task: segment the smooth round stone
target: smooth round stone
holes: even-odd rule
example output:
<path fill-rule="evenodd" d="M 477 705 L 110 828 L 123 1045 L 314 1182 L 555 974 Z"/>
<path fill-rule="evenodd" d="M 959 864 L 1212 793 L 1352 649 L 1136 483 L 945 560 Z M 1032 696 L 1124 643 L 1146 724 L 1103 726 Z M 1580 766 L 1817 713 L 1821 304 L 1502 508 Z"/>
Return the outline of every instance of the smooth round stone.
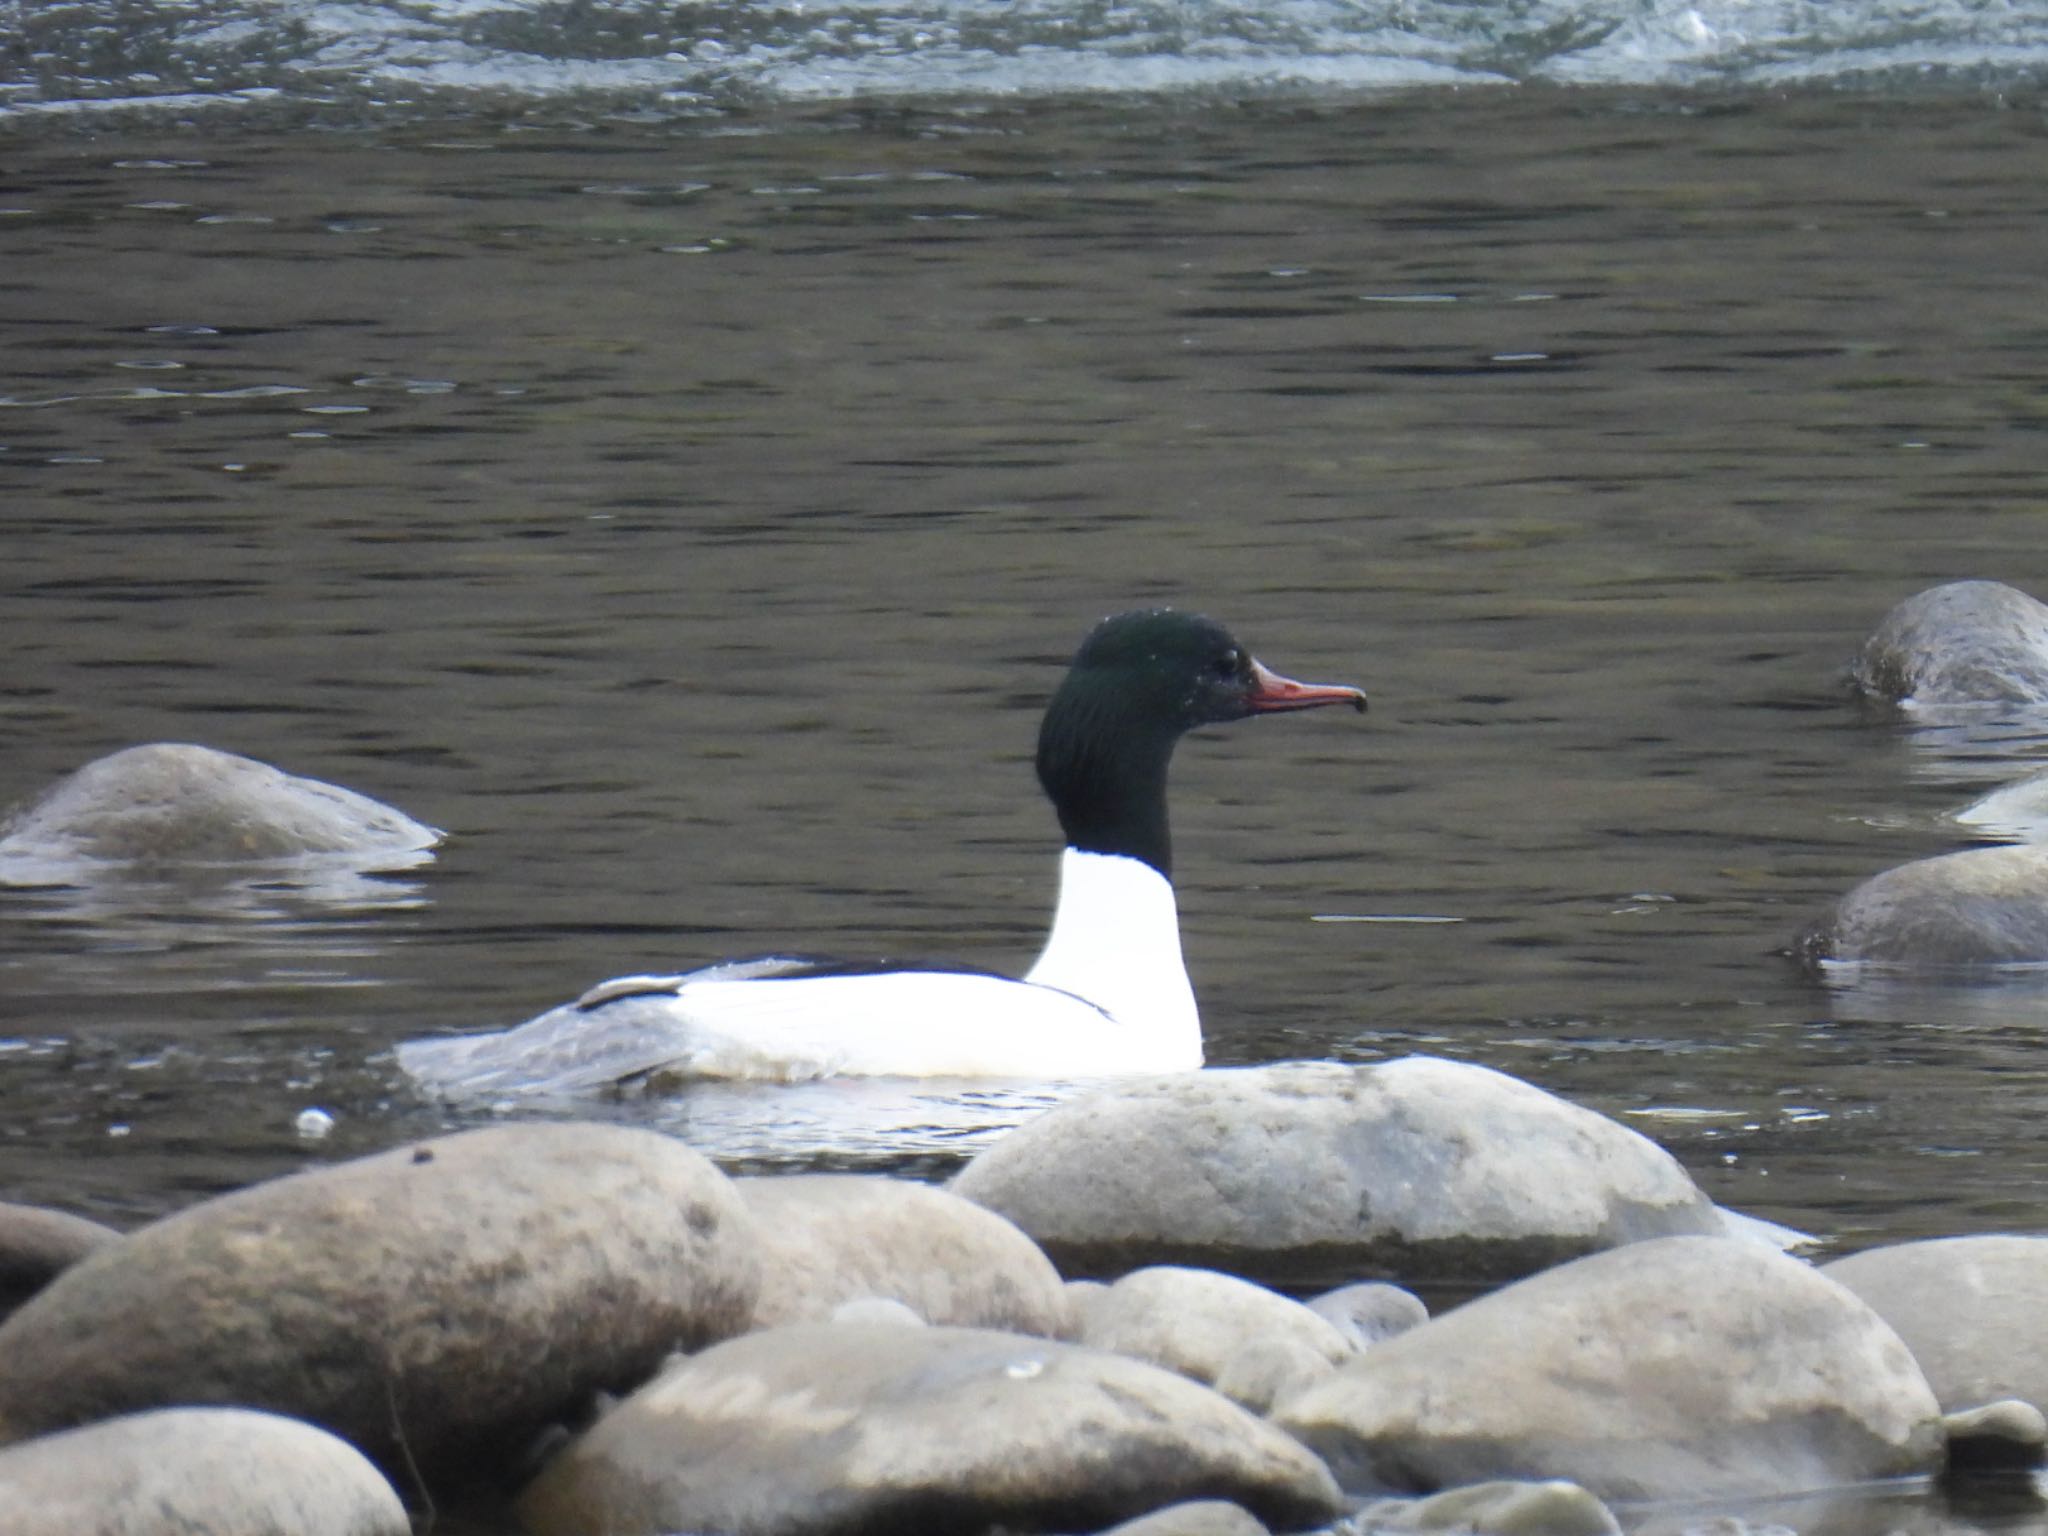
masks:
<path fill-rule="evenodd" d="M 656 1132 L 603 1125 L 519 1124 L 476 1130 L 262 1184 L 200 1204 L 128 1235 L 69 1269 L 0 1328 L 0 1439 L 12 1440 L 117 1412 L 174 1404 L 234 1404 L 265 1408 L 324 1425 L 364 1450 L 403 1488 L 493 1486 L 514 1474 L 518 1457 L 544 1427 L 580 1412 L 594 1393 L 635 1387 L 676 1347 L 695 1347 L 747 1327 L 759 1275 L 750 1220 L 729 1182 L 699 1154 Z"/>
<path fill-rule="evenodd" d="M 1974 580 L 1949 583 L 1927 589 L 1899 603 L 1884 617 L 1862 647 L 1851 670 L 1859 689 L 1878 698 L 1919 705 L 2048 702 L 2048 608 L 2022 591 L 1995 581 Z"/>
<path fill-rule="evenodd" d="M 1268 1527 L 1240 1506 L 1219 1500 L 1197 1500 L 1171 1506 L 1114 1526 L 1099 1536 L 1269 1536 Z"/>
<path fill-rule="evenodd" d="M 1364 1349 L 1428 1321 L 1428 1307 L 1415 1295 L 1397 1286 L 1382 1282 L 1359 1282 L 1319 1294 L 1307 1300 L 1306 1305 L 1333 1325 L 1358 1349 Z"/>
<path fill-rule="evenodd" d="M 1334 1325 L 1303 1304 L 1243 1279 L 1213 1271 L 1162 1266 L 1138 1270 L 1117 1280 L 1088 1307 L 1078 1334 L 1082 1343 L 1147 1361 L 1214 1386 L 1233 1364 L 1238 1369 L 1229 1396 L 1259 1412 L 1269 1406 L 1279 1385 L 1319 1366 L 1327 1368 L 1351 1357 L 1356 1348 Z"/>
<path fill-rule="evenodd" d="M 1962 967 L 2048 961 L 2048 845 L 2027 844 L 1968 849 L 1904 864 L 1878 874 L 1856 886 L 1799 939 L 1799 952 L 1810 962 L 1857 962 L 1920 968 Z"/>
<path fill-rule="evenodd" d="M 2048 1237 L 1994 1234 L 1921 1241 L 1872 1249 L 1827 1263 L 1821 1272 L 1858 1295 L 1898 1333 L 1914 1356 L 1945 1412 L 1967 1409 L 2013 1397 L 2048 1411 Z"/>
<path fill-rule="evenodd" d="M 1943 1433 L 1934 1396 L 1899 1336 L 1850 1291 L 1795 1259 L 1740 1239 L 1680 1237 L 1642 1243 L 1578 1260 L 1466 1304 L 1375 1347 L 1275 1405 L 1273 1419 L 1322 1454 L 1343 1485 L 1355 1491 L 1425 1493 L 1493 1479 L 1569 1479 L 1603 1499 L 1650 1500 L 1764 1497 L 1933 1471 L 1943 1455 Z"/>
<path fill-rule="evenodd" d="M 1225 1498 L 1283 1530 L 1329 1521 L 1342 1504 L 1325 1468 L 1295 1440 L 1194 1382 L 1137 1361 L 1071 1344 L 984 1330 L 804 1324 L 746 1335 L 682 1360 L 620 1405 L 546 1467 L 519 1500 L 518 1513 L 531 1536 L 657 1536 L 676 1531 L 745 1531 L 750 1536 L 842 1536 L 887 1529 L 964 1536 L 994 1527 L 1087 1532 L 1193 1498 Z"/>
<path fill-rule="evenodd" d="M 1942 1421 L 1948 1444 L 1948 1469 L 1951 1475 L 1978 1473 L 2002 1474 L 2038 1467 L 2048 1460 L 2048 1417 L 2032 1404 L 2016 1399 L 2008 1399 L 1945 1415 Z"/>
<path fill-rule="evenodd" d="M 824 1320 L 837 1323 L 884 1324 L 905 1327 L 928 1327 L 926 1320 L 906 1304 L 892 1298 L 872 1296 L 862 1296 L 839 1303 Z"/>
<path fill-rule="evenodd" d="M 357 792 L 317 780 L 292 775 L 253 759 L 190 744 L 163 743 L 128 748 L 83 766 L 11 816 L 0 830 L 0 877 L 26 881 L 57 877 L 48 867 L 74 862 L 137 864 L 242 862 L 321 854 L 364 855 L 410 853 L 431 848 L 443 838 L 440 832 Z"/>
<path fill-rule="evenodd" d="M 1255 1413 L 1265 1414 L 1284 1396 L 1333 1371 L 1337 1364 L 1321 1351 L 1295 1337 L 1252 1338 L 1228 1355 L 1216 1371 L 1211 1384 L 1227 1398 Z"/>
<path fill-rule="evenodd" d="M 2036 773 L 1987 793 L 1952 815 L 1953 820 L 1967 827 L 1980 839 L 1997 841 L 2048 842 L 2048 773 Z"/>
<path fill-rule="evenodd" d="M 1526 1482 L 1503 1480 L 1480 1483 L 1415 1500 L 1382 1500 L 1368 1505 L 1355 1520 L 1360 1531 L 1434 1533 L 1453 1533 L 1457 1536 L 1620 1536 L 1621 1526 L 1612 1512 L 1592 1493 L 1568 1481 Z"/>
<path fill-rule="evenodd" d="M 377 1469 L 348 1443 L 311 1425 L 265 1413 L 225 1408 L 172 1408 L 111 1419 L 0 1449 L 0 1528 L 10 1536 L 290 1536 L 408 1536 L 410 1525 L 401 1500 Z"/>
<path fill-rule="evenodd" d="M 1118 1274 L 1152 1263 L 1214 1268 L 1292 1288 L 1398 1273 L 1408 1283 L 1497 1283 L 1585 1253 L 1652 1236 L 1721 1231 L 1717 1213 L 1678 1163 L 1653 1143 L 1622 1125 L 1490 1069 L 1425 1056 L 1367 1066 L 1309 1063 L 1205 1071 L 1123 1083 L 1060 1105 L 1002 1137 L 957 1176 L 952 1189 L 1011 1218 L 1068 1274 Z"/>
<path fill-rule="evenodd" d="M 1066 1332 L 1069 1311 L 1061 1277 L 1040 1249 L 1007 1219 L 942 1189 L 906 1180 L 848 1174 L 800 1174 L 733 1181 L 756 1222 L 762 1262 L 762 1284 L 755 1315 L 756 1328 L 827 1319 L 843 1303 L 870 1296 L 895 1299 L 927 1322 L 1057 1336 Z"/>
<path fill-rule="evenodd" d="M 0 1202 L 0 1319 L 12 1312 L 68 1267 L 121 1236 L 115 1229 L 68 1213 L 32 1206 Z"/>

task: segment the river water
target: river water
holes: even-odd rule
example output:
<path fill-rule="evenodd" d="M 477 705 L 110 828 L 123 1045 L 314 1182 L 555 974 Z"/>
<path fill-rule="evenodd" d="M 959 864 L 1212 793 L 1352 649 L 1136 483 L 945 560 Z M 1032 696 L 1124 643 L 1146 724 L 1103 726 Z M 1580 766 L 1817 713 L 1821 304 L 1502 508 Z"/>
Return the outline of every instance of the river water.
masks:
<path fill-rule="evenodd" d="M 782 946 L 1028 964 L 1052 899 L 1056 834 L 1028 770 L 1037 713 L 1081 633 L 1105 611 L 1164 602 L 1211 611 L 1284 672 L 1368 688 L 1373 713 L 1268 719 L 1191 737 L 1175 765 L 1175 831 L 1186 944 L 1216 1063 L 1434 1052 L 1496 1066 L 1622 1118 L 1672 1149 L 1717 1199 L 1855 1248 L 1886 1240 L 2048 1225 L 2043 984 L 1824 987 L 1784 954 L 1804 919 L 1867 873 L 1962 841 L 1945 813 L 2048 754 L 2048 722 L 1900 720 L 1850 703 L 1842 664 L 1890 603 L 1937 579 L 1991 575 L 2048 594 L 2043 20 L 2027 8 L 1743 8 L 1745 41 L 1714 10 L 1415 7 L 1393 43 L 1252 37 L 1242 13 L 1180 8 L 1210 29 L 1168 48 L 1161 8 L 1062 18 L 1021 7 L 997 47 L 976 8 L 867 15 L 846 4 L 779 42 L 733 10 L 721 48 L 566 44 L 538 64 L 495 31 L 625 12 L 425 4 L 162 8 L 155 34 L 117 6 L 21 7 L 0 129 L 0 489 L 6 514 L 2 800 L 134 741 L 196 739 L 371 792 L 452 833 L 435 863 L 401 875 L 0 893 L 0 1193 L 132 1224 L 228 1186 L 497 1114 L 421 1102 L 390 1059 L 398 1039 L 516 1021 L 606 976 Z M 734 1167 L 859 1166 L 937 1174 L 1044 1093 L 842 1085 L 704 1092 L 585 1110 L 677 1130 Z M 1063 61 L 1036 26 L 1095 27 Z"/>

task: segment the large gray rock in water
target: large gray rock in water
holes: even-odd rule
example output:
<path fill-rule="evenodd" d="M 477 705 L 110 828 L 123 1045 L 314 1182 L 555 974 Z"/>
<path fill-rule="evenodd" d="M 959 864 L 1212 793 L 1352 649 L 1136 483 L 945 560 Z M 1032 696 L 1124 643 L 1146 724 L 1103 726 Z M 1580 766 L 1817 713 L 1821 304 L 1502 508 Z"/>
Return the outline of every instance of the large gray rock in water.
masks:
<path fill-rule="evenodd" d="M 0 823 L 0 881 L 39 883 L 61 879 L 73 867 L 230 863 L 329 854 L 360 857 L 416 855 L 440 842 L 442 833 L 351 789 L 292 775 L 252 759 L 196 745 L 167 743 L 132 747 L 88 763 Z M 399 866 L 418 859 L 398 857 Z"/>
<path fill-rule="evenodd" d="M 332 1434 L 290 1419 L 238 1409 L 175 1408 L 121 1417 L 0 1450 L 0 1528 L 10 1536 L 363 1536 L 408 1536 L 410 1525 L 400 1499 L 378 1471 L 360 1453 Z"/>
<path fill-rule="evenodd" d="M 1043 1252 L 1013 1224 L 983 1207 L 932 1186 L 890 1178 L 845 1174 L 809 1174 L 735 1180 L 735 1186 L 755 1219 L 762 1261 L 762 1286 L 755 1312 L 756 1328 L 828 1319 L 841 1304 L 873 1296 L 902 1302 L 928 1323 L 992 1328 L 1050 1336 L 1068 1332 L 1068 1308 L 1063 1281 Z"/>
<path fill-rule="evenodd" d="M 1490 1479 L 1567 1479 L 1606 1499 L 1677 1499 L 1769 1496 L 1934 1470 L 1942 1454 L 1943 1432 L 1934 1396 L 1900 1338 L 1852 1293 L 1797 1260 L 1736 1238 L 1671 1238 L 1585 1258 L 1478 1299 L 1374 1348 L 1277 1404 L 1272 1417 L 1321 1453 L 1346 1487 L 1361 1491 L 1427 1492 Z"/>
<path fill-rule="evenodd" d="M 65 1269 L 120 1236 L 113 1228 L 67 1213 L 26 1205 L 0 1203 L 0 1320 L 5 1317 Z"/>
<path fill-rule="evenodd" d="M 1960 581 L 1929 588 L 1899 603 L 1885 616 L 1863 646 L 1851 669 L 1857 687 L 1876 698 L 1921 705 L 2048 702 L 2048 608 L 2022 591 L 1995 581 Z"/>
<path fill-rule="evenodd" d="M 1205 1388 L 1153 1366 L 1077 1346 L 982 1330 L 809 1324 L 748 1335 L 678 1363 L 614 1410 L 545 1469 L 518 1502 L 523 1526 L 535 1536 L 658 1536 L 677 1531 L 718 1531 L 724 1536 L 837 1536 L 899 1530 L 937 1536 L 1001 1528 L 1088 1531 L 1173 1503 L 1200 1497 L 1230 1499 L 1282 1529 L 1328 1521 L 1342 1506 L 1326 1469 L 1298 1443 Z"/>
<path fill-rule="evenodd" d="M 1853 888 L 1799 940 L 1799 952 L 1809 963 L 1848 962 L 1930 969 L 2048 961 L 2048 844 L 1969 849 L 1908 863 L 1883 872 Z"/>
<path fill-rule="evenodd" d="M 1276 1283 L 1310 1287 L 1377 1275 L 1418 1283 L 1493 1283 L 1613 1245 L 1659 1235 L 1721 1230 L 1713 1208 L 1674 1159 L 1651 1142 L 1613 1121 L 1485 1068 L 1425 1056 L 1366 1066 L 1309 1063 L 1207 1071 L 1125 1083 L 1057 1107 L 999 1140 L 958 1175 L 951 1188 L 1015 1220 L 1069 1274 L 1113 1274 L 1159 1262 L 1222 1269 Z"/>
<path fill-rule="evenodd" d="M 2012 1397 L 2048 1411 L 2048 1236 L 1986 1235 L 1922 1241 L 1870 1250 L 1831 1262 L 1821 1271 L 1860 1296 L 1899 1334 L 1915 1357 L 1945 1411 L 1968 1409 Z"/>
<path fill-rule="evenodd" d="M 487 1128 L 269 1182 L 203 1203 L 130 1234 L 70 1268 L 0 1328 L 0 1439 L 12 1440 L 131 1410 L 174 1404 L 234 1404 L 271 1409 L 326 1426 L 364 1450 L 408 1490 L 416 1470 L 432 1488 L 498 1482 L 543 1427 L 582 1409 L 594 1392 L 626 1390 L 648 1377 L 672 1349 L 697 1346 L 747 1327 L 758 1281 L 750 1221 L 730 1183 L 696 1152 L 653 1132 L 606 1126 L 529 1124 Z"/>

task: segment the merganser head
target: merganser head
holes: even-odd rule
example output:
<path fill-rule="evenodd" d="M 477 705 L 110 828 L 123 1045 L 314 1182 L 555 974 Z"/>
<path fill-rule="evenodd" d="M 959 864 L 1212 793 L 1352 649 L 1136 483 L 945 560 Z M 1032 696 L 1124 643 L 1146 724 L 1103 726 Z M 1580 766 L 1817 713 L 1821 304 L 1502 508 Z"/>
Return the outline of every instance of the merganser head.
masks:
<path fill-rule="evenodd" d="M 1036 757 L 1040 782 L 1055 807 L 1071 848 L 1139 858 L 1170 878 L 1170 850 L 1165 801 L 1166 769 L 1176 742 L 1190 728 L 1265 714 L 1343 703 L 1364 711 L 1367 697 L 1354 687 L 1298 683 L 1268 670 L 1220 624 L 1198 615 L 1158 608 L 1107 617 L 1087 636 L 1043 718 Z"/>

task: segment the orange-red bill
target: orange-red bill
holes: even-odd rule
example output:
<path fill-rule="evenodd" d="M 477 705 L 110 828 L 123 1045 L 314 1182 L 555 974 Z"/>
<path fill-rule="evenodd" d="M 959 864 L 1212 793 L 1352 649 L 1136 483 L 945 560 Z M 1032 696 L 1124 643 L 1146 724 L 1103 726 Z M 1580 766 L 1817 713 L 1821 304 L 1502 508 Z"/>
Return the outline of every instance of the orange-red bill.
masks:
<path fill-rule="evenodd" d="M 1362 713 L 1367 709 L 1367 697 L 1363 691 L 1350 686 L 1301 683 L 1277 674 L 1255 660 L 1251 663 L 1252 689 L 1248 699 L 1255 713 L 1288 711 L 1347 703 Z"/>

